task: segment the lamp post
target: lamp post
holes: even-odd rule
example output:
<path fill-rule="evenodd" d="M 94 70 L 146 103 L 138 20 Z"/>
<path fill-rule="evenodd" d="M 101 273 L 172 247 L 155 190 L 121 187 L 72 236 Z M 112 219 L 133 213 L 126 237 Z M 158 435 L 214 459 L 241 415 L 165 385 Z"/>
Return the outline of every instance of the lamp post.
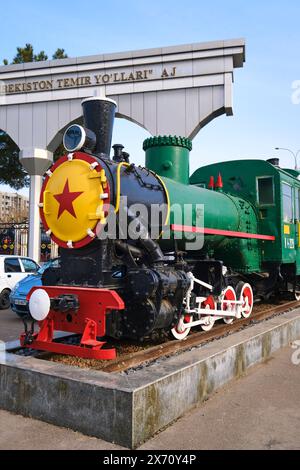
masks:
<path fill-rule="evenodd" d="M 300 148 L 296 153 L 291 150 L 286 148 L 282 148 L 276 147 L 275 150 L 283 150 L 287 151 L 293 155 L 295 162 L 295 170 L 298 170 L 297 158 L 300 152 Z"/>

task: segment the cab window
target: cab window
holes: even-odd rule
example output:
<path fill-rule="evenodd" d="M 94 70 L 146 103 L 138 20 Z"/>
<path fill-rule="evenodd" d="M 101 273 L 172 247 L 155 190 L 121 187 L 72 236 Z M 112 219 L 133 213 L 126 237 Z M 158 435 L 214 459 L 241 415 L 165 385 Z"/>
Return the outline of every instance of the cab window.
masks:
<path fill-rule="evenodd" d="M 261 177 L 257 178 L 257 192 L 258 204 L 261 205 L 269 205 L 274 204 L 274 189 L 273 178 L 272 176 L 270 177 Z"/>
<path fill-rule="evenodd" d="M 292 187 L 286 183 L 282 183 L 282 193 L 283 213 L 283 221 L 286 223 L 292 223 L 293 221 L 293 204 L 292 197 L 293 193 L 292 191 Z"/>
<path fill-rule="evenodd" d="M 20 263 L 18 258 L 6 258 L 4 262 L 5 273 L 18 273 L 22 272 L 21 269 Z"/>

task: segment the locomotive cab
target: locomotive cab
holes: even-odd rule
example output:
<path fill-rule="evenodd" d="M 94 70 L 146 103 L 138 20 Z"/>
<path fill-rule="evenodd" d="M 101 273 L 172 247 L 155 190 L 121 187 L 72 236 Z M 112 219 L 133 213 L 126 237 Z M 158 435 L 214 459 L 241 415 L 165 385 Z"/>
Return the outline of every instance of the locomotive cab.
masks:
<path fill-rule="evenodd" d="M 299 211 L 300 191 L 300 173 L 296 170 L 280 168 L 278 159 L 272 159 L 267 161 L 261 160 L 241 160 L 218 163 L 200 168 L 191 176 L 190 183 L 196 185 L 201 184 L 206 185 L 211 175 L 222 174 L 224 191 L 248 201 L 254 209 L 258 224 L 258 233 L 270 233 L 274 238 L 272 242 L 264 240 L 258 242 L 257 251 L 259 258 L 259 267 L 257 274 L 265 273 L 268 277 L 268 281 L 258 283 L 257 291 L 262 295 L 267 292 L 274 293 L 275 291 L 290 292 L 297 298 L 300 290 L 300 242 L 299 233 L 300 215 Z M 240 266 L 235 268 L 238 272 L 244 266 Z"/>

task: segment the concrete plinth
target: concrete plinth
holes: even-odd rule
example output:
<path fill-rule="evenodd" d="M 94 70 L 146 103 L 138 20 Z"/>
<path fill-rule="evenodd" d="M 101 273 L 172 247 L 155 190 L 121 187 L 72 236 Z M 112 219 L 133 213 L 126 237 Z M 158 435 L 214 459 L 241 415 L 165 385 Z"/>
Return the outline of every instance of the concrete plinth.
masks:
<path fill-rule="evenodd" d="M 0 408 L 80 431 L 86 434 L 94 436 L 129 447 L 134 448 L 197 404 L 206 399 L 216 390 L 231 380 L 245 374 L 252 365 L 268 360 L 273 353 L 300 337 L 300 308 L 229 336 L 176 356 L 159 360 L 148 366 L 125 374 L 110 374 L 98 371 L 84 370 L 31 357 L 24 357 L 4 351 L 0 360 Z M 12 349 L 16 345 L 8 345 L 8 349 Z"/>

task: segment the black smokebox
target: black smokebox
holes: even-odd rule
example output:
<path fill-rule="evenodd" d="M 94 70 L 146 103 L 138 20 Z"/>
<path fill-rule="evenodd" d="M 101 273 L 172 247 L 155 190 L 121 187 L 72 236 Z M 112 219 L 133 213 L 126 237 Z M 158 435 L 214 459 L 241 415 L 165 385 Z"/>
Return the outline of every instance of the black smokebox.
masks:
<path fill-rule="evenodd" d="M 84 121 L 84 126 L 94 132 L 96 136 L 96 144 L 95 153 L 100 154 L 109 158 L 111 148 L 111 144 L 116 105 L 114 101 L 105 97 L 93 97 L 82 100 L 82 104 Z"/>

